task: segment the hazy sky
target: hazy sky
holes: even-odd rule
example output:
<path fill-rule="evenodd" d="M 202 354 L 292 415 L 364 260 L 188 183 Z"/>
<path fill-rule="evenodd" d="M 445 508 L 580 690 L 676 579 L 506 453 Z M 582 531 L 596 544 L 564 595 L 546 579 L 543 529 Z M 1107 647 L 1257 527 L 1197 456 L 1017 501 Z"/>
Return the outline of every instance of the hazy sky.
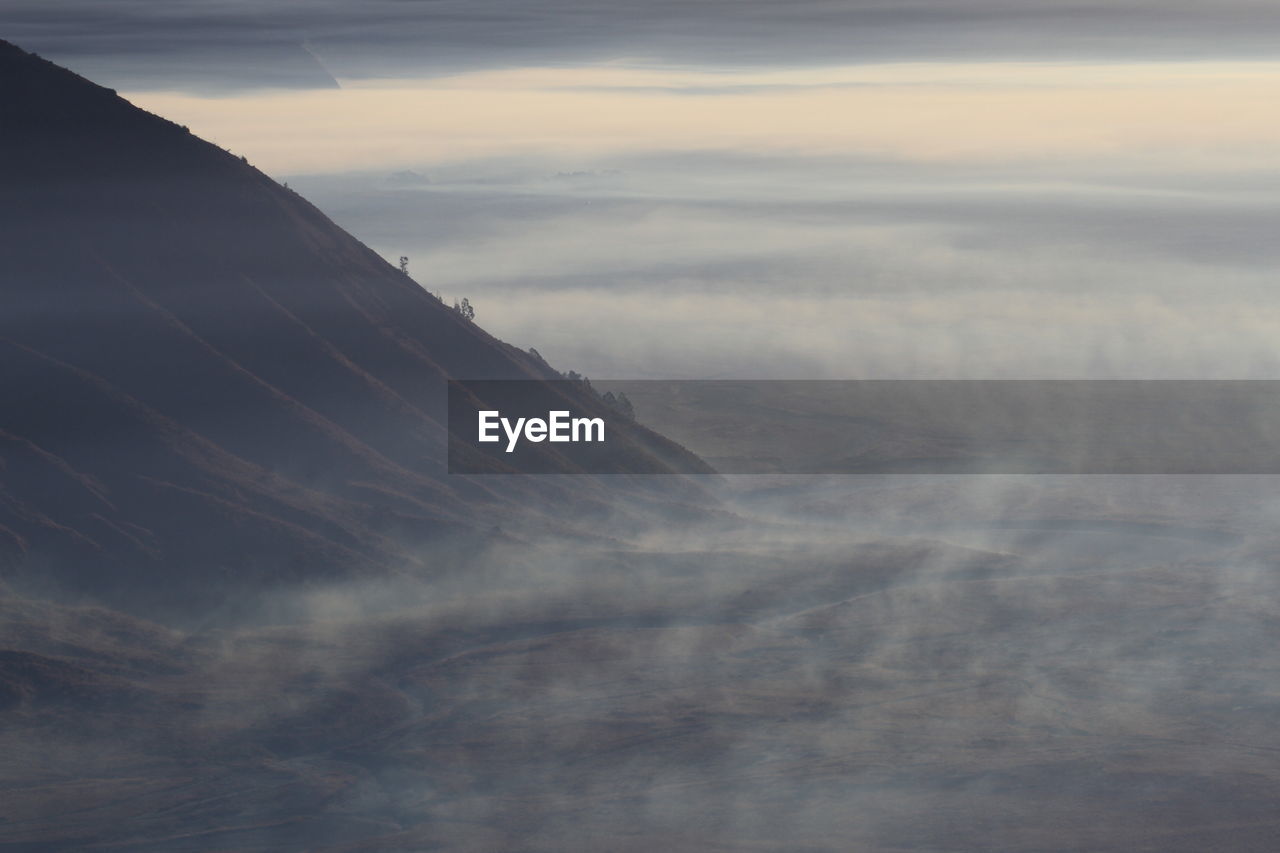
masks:
<path fill-rule="evenodd" d="M 286 180 L 389 259 L 407 253 L 414 276 L 431 290 L 473 299 L 480 323 L 520 346 L 536 346 L 557 365 L 597 376 L 1151 376 L 1280 378 L 1276 261 L 1280 218 L 1280 58 L 1272 44 L 1280 11 L 1262 2 L 927 0 L 921 2 L 704 0 L 647 3 L 388 0 L 301 2 L 8 2 L 0 15 L 5 37 L 91 76 Z"/>

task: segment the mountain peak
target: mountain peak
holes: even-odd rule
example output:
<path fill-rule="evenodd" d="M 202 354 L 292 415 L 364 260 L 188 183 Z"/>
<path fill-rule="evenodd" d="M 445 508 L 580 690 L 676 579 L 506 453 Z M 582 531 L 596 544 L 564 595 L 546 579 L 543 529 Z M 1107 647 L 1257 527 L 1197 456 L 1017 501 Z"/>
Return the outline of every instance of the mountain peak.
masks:
<path fill-rule="evenodd" d="M 121 114 L 129 105 L 111 89 L 99 85 L 69 70 L 9 42 L 0 40 L 0 90 L 5 102 L 7 124 L 21 123 L 29 129 L 32 123 L 39 123 L 48 127 L 67 127 Z"/>
<path fill-rule="evenodd" d="M 6 405 L 0 408 L 0 562 L 41 569 L 22 577 L 104 597 L 156 595 L 186 605 L 265 583 L 414 564 L 425 542 L 490 528 L 495 505 L 535 513 L 542 487 L 524 480 L 499 493 L 479 482 L 446 475 L 446 384 L 449 378 L 551 379 L 555 371 L 450 309 L 298 196 L 240 159 L 60 67 L 6 44 L 0 51 L 0 97 L 7 109 L 0 135 L 0 228 L 7 236 L 0 248 L 0 349 Z M 625 471 L 664 471 L 661 454 L 686 452 L 639 426 L 633 432 L 660 454 L 632 456 Z M 590 501 L 591 489 L 558 493 L 557 501 Z"/>

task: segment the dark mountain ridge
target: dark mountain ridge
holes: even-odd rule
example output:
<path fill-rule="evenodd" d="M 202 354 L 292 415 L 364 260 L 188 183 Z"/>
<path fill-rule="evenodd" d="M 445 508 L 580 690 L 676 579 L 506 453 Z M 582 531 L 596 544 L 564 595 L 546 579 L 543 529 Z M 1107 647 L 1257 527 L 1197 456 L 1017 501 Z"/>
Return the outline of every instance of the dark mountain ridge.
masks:
<path fill-rule="evenodd" d="M 567 505 L 586 515 L 608 502 L 585 480 L 572 487 L 520 478 L 480 479 L 446 476 L 445 385 L 448 378 L 559 379 L 542 361 L 496 339 L 440 302 L 301 198 L 240 159 L 63 68 L 0 41 L 0 234 L 0 361 L 5 365 L 0 426 L 0 556 L 21 584 L 43 583 L 136 608 L 158 602 L 186 606 L 247 586 L 417 565 L 422 545 L 493 528 L 495 516 L 535 518 L 554 526 Z M 680 447 L 637 425 L 626 437 L 633 449 L 620 473 L 666 471 L 664 459 L 688 456 Z M 602 404 L 585 392 L 572 404 L 588 412 Z"/>

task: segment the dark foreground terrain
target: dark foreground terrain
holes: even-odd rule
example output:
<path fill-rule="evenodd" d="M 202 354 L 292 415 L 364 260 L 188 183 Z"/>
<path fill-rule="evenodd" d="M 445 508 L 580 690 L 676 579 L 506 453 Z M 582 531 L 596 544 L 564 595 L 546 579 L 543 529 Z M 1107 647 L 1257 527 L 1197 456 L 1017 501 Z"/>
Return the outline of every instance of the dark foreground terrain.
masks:
<path fill-rule="evenodd" d="M 420 584 L 316 587 L 270 603 L 277 622 L 176 631 L 101 609 L 3 599 L 0 838 L 3 850 L 463 850 L 1272 851 L 1280 841 L 1280 675 L 1273 651 L 1280 634 L 1274 553 L 1259 484 L 1153 478 L 1141 483 L 1009 481 L 767 483 L 747 477 L 735 499 L 751 523 L 650 534 L 610 547 L 565 541 L 475 554 L 456 576 Z"/>

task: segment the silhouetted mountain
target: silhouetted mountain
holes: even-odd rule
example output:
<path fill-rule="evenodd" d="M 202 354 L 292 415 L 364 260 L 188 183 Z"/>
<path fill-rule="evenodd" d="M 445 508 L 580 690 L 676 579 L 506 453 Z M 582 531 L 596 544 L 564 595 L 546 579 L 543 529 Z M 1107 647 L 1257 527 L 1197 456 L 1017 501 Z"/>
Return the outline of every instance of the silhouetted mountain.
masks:
<path fill-rule="evenodd" d="M 491 481 L 445 476 L 445 383 L 447 378 L 559 378 L 545 364 L 494 338 L 447 307 L 300 198 L 239 158 L 45 60 L 0 41 L 0 234 L 0 361 L 4 366 L 0 428 L 0 555 L 24 587 L 42 583 L 120 603 L 208 604 L 240 585 L 318 578 L 413 564 L 418 545 L 493 527 L 498 513 L 535 513 L 557 503 L 585 502 L 576 511 L 590 512 L 593 490 L 507 478 L 498 494 Z M 618 472 L 661 472 L 666 458 L 687 457 L 685 450 L 640 427 L 633 428 Z M 600 403 L 585 393 L 572 402 L 578 410 L 598 410 Z"/>

